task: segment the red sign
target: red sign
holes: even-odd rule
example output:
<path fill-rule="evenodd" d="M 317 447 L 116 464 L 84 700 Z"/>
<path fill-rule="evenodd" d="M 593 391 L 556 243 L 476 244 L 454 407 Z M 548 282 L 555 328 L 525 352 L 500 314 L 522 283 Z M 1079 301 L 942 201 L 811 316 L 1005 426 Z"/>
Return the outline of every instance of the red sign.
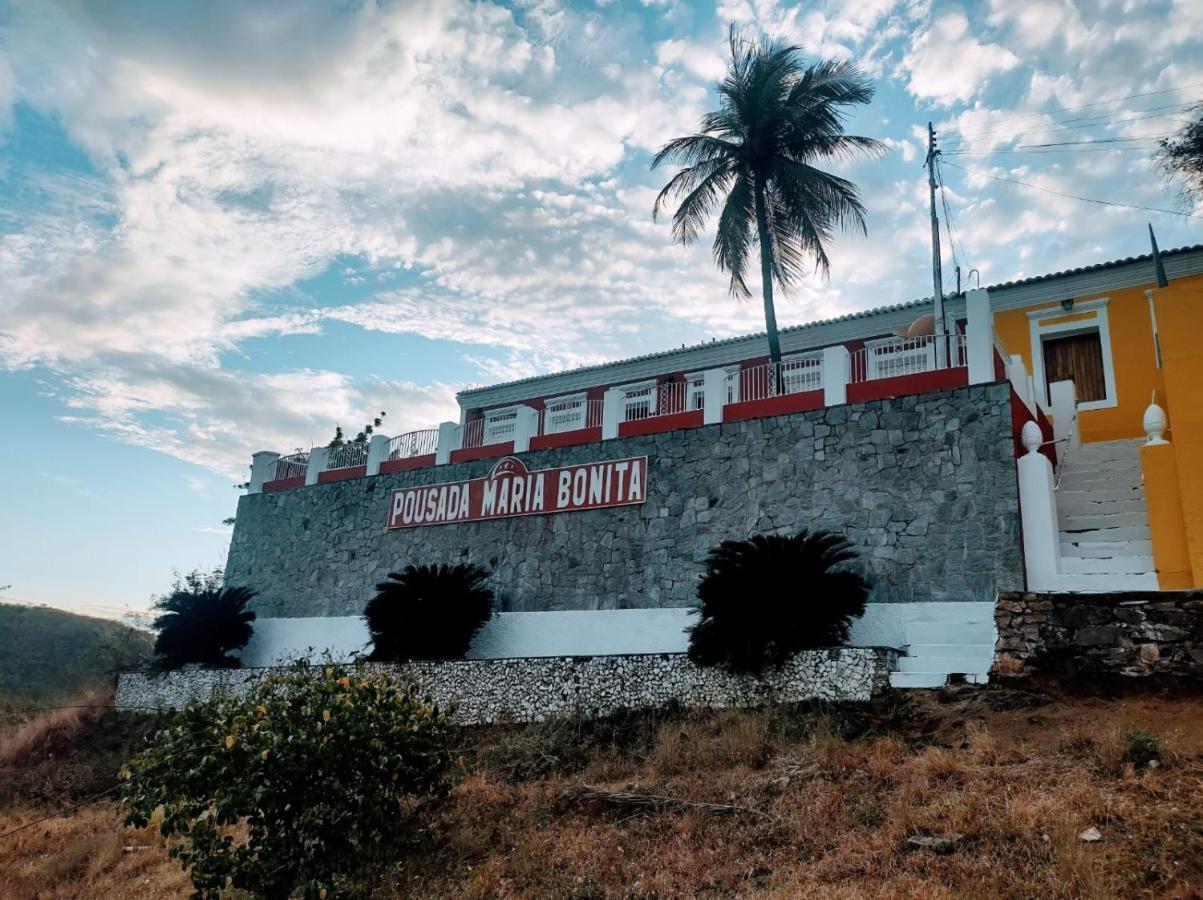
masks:
<path fill-rule="evenodd" d="M 506 457 L 498 462 L 485 478 L 400 489 L 391 494 L 387 529 L 446 524 L 639 504 L 645 502 L 647 482 L 647 456 L 531 471 L 518 458 Z"/>

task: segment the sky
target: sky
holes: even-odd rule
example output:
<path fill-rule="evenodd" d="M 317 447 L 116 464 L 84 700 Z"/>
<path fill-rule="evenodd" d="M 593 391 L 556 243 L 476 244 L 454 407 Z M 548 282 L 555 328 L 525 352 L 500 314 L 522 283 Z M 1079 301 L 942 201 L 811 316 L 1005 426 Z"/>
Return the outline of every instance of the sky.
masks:
<path fill-rule="evenodd" d="M 144 607 L 178 572 L 223 564 L 234 510 L 254 450 L 300 448 L 328 440 L 336 422 L 353 431 L 383 409 L 388 435 L 457 418 L 456 390 L 763 329 L 759 302 L 732 299 L 704 241 L 683 249 L 651 215 L 653 198 L 671 172 L 648 171 L 653 152 L 669 138 L 692 132 L 715 101 L 730 25 L 783 37 L 812 57 L 853 57 L 875 83 L 876 99 L 850 116 L 847 130 L 883 140 L 885 156 L 831 166 L 861 186 L 869 231 L 833 240 L 829 281 L 815 274 L 777 301 L 782 326 L 931 295 L 931 258 L 924 143 L 928 120 L 938 131 L 954 247 L 944 246 L 946 286 L 954 287 L 953 265 L 977 269 L 984 284 L 1142 253 L 1152 221 L 1163 249 L 1203 242 L 1199 218 L 1086 203 L 1061 194 L 1190 213 L 1151 162 L 1149 147 L 1188 118 L 1187 103 L 1203 98 L 1203 3 L 1193 0 L 1068 3 L 1049 0 L 815 2 L 643 0 L 472 2 L 221 2 L 0 0 L 0 557 L 0 597 L 110 615 Z"/>

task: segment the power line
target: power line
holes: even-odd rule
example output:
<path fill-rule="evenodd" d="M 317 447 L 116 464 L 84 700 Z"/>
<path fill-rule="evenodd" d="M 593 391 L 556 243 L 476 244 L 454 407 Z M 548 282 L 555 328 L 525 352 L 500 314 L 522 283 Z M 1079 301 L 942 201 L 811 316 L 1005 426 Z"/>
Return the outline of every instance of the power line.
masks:
<path fill-rule="evenodd" d="M 948 224 L 949 241 L 953 256 L 954 265 L 957 265 L 958 250 L 956 245 L 960 244 L 960 264 L 968 270 L 968 262 L 963 243 L 959 235 L 951 209 L 947 199 L 947 193 L 943 177 L 941 160 L 937 159 L 937 172 L 942 204 Z"/>
<path fill-rule="evenodd" d="M 1191 88 L 1203 86 L 1203 81 L 1166 89 L 1144 92 L 1113 99 L 1093 102 L 1076 106 L 1065 107 L 1058 109 L 1032 112 L 984 124 L 993 127 L 1009 122 L 1045 115 L 1054 115 L 1060 113 L 1126 101 L 1139 98 L 1183 91 Z"/>
<path fill-rule="evenodd" d="M 1034 130 L 1025 132 L 1027 136 L 1058 131 L 1115 125 L 1144 120 L 1170 117 L 1189 110 L 1196 105 L 1196 100 L 1187 103 L 1156 107 L 1141 111 L 1136 115 L 1115 119 L 1113 113 L 1062 120 L 1046 123 Z M 968 134 L 961 133 L 961 137 L 954 141 L 954 145 L 968 143 L 977 139 L 1005 132 L 1010 129 L 994 128 Z"/>
<path fill-rule="evenodd" d="M 1019 180 L 1006 178 L 994 175 L 990 173 L 965 167 L 950 162 L 947 164 L 963 171 L 992 179 L 996 181 L 1028 187 L 1047 193 L 1065 198 L 1109 206 L 1162 213 L 1188 218 L 1203 218 L 1203 216 L 1172 210 L 1098 199 L 1064 193 Z"/>

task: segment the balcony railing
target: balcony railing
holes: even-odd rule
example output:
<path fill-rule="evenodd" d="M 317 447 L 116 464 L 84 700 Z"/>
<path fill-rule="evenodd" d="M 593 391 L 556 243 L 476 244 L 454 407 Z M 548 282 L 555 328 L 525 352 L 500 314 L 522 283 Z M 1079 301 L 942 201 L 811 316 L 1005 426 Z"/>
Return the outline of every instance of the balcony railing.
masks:
<path fill-rule="evenodd" d="M 600 428 L 602 423 L 603 400 L 578 399 L 568 401 L 549 403 L 539 412 L 538 435 L 560 434 L 588 428 Z"/>
<path fill-rule="evenodd" d="M 514 439 L 517 417 L 517 413 L 511 412 L 493 416 L 487 416 L 470 421 L 461 426 L 461 435 L 460 448 L 467 449 L 508 442 Z"/>
<path fill-rule="evenodd" d="M 308 452 L 299 452 L 293 454 L 282 456 L 277 460 L 274 475 L 274 480 L 280 480 L 296 478 L 303 478 L 307 475 L 309 456 Z"/>
<path fill-rule="evenodd" d="M 700 402 L 694 405 L 698 392 L 694 385 L 685 381 L 674 381 L 656 385 L 651 385 L 627 393 L 621 407 L 621 421 L 628 422 L 675 414 L 701 408 Z"/>
<path fill-rule="evenodd" d="M 437 446 L 438 429 L 424 429 L 403 434 L 390 439 L 386 456 L 386 460 L 398 460 L 434 454 Z"/>
<path fill-rule="evenodd" d="M 326 468 L 330 470 L 345 469 L 366 465 L 367 461 L 369 445 L 367 442 L 349 442 L 338 445 L 329 448 Z"/>
<path fill-rule="evenodd" d="M 739 401 L 751 401 L 814 390 L 822 389 L 822 361 L 818 356 L 796 359 L 784 360 L 779 363 L 768 363 L 745 369 L 740 372 L 740 384 Z"/>
<path fill-rule="evenodd" d="M 932 335 L 904 338 L 894 338 L 873 342 L 850 354 L 850 366 L 849 381 L 853 383 L 925 373 L 941 368 L 956 368 L 967 366 L 965 335 L 955 334 L 941 337 Z M 943 366 L 937 365 L 941 354 L 947 357 L 947 364 Z"/>

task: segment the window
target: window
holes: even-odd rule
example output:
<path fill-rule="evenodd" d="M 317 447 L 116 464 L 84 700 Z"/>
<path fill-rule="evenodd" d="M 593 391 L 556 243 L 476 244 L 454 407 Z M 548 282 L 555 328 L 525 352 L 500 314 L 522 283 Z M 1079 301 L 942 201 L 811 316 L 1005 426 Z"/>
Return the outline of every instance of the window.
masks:
<path fill-rule="evenodd" d="M 704 408 L 704 373 L 692 373 L 686 375 L 685 379 L 689 386 L 688 403 L 688 410 L 700 410 Z M 739 380 L 740 366 L 725 367 L 726 389 L 726 395 L 725 404 L 739 402 Z"/>
<path fill-rule="evenodd" d="M 644 419 L 656 414 L 657 408 L 657 386 L 655 381 L 648 381 L 633 385 L 623 386 L 624 393 L 623 406 L 623 421 L 630 421 Z"/>
<path fill-rule="evenodd" d="M 517 415 L 517 411 L 513 407 L 504 409 L 494 410 L 485 413 L 482 442 L 483 445 L 487 445 L 506 442 L 514 439 Z"/>
<path fill-rule="evenodd" d="M 1046 337 L 1042 341 L 1045 381 L 1047 386 L 1057 381 L 1070 380 L 1074 383 L 1076 396 L 1079 401 L 1088 402 L 1105 400 L 1107 395 L 1101 342 L 1098 330 L 1093 328 L 1088 332 L 1062 337 Z"/>
<path fill-rule="evenodd" d="M 783 357 L 781 365 L 781 380 L 783 393 L 789 394 L 822 389 L 822 353 L 806 353 Z"/>
<path fill-rule="evenodd" d="M 867 378 L 871 380 L 915 374 L 930 371 L 935 368 L 935 342 L 925 339 L 888 338 L 880 341 L 867 342 L 865 347 L 867 359 Z"/>
<path fill-rule="evenodd" d="M 587 404 L 585 393 L 571 396 L 555 398 L 546 401 L 543 416 L 543 434 L 557 434 L 585 428 Z"/>

